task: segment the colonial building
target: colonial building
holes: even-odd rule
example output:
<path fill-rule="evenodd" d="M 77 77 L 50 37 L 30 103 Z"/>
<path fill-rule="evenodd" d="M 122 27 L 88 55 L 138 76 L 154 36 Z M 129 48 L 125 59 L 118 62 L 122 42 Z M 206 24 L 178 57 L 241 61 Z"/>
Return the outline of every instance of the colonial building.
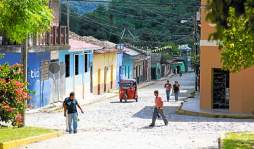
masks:
<path fill-rule="evenodd" d="M 50 31 L 45 33 L 39 34 L 33 36 L 28 39 L 28 75 L 29 89 L 33 91 L 32 98 L 29 102 L 30 106 L 34 108 L 45 106 L 49 103 L 58 101 L 62 98 L 61 95 L 63 95 L 60 84 L 60 79 L 64 71 L 59 64 L 59 60 L 58 51 L 64 49 L 69 49 L 68 40 L 68 28 L 65 26 L 60 26 L 59 17 L 60 19 L 59 8 L 60 4 L 59 0 L 52 0 L 48 3 L 51 9 L 52 7 L 54 18 Z M 17 63 L 21 63 L 21 45 L 16 45 L 10 42 L 4 37 L 0 36 L 0 52 L 5 54 L 4 59 L 0 59 L 0 64 L 7 63 L 11 65 Z"/>
<path fill-rule="evenodd" d="M 141 50 L 139 49 L 128 47 L 124 47 L 123 50 L 123 67 L 122 65 L 123 72 L 123 79 L 136 79 L 138 84 L 146 81 L 150 81 L 150 74 L 151 68 L 150 70 L 151 61 L 150 57 Z"/>
<path fill-rule="evenodd" d="M 157 53 L 152 53 L 151 56 L 151 79 L 154 80 L 158 80 L 162 77 L 161 70 L 162 69 L 161 66 L 161 54 Z"/>
<path fill-rule="evenodd" d="M 201 109 L 210 111 L 216 110 L 220 110 L 227 111 L 233 113 L 242 113 L 249 114 L 254 113 L 254 94 L 253 90 L 254 78 L 254 67 L 249 68 L 236 73 L 231 73 L 222 69 L 221 58 L 221 52 L 216 41 L 208 41 L 209 35 L 215 31 L 214 24 L 207 22 L 206 17 L 207 12 L 205 7 L 201 7 L 201 37 L 200 44 L 201 48 L 200 55 L 200 101 L 200 105 Z M 207 4 L 207 0 L 202 0 L 202 6 L 205 6 Z"/>
<path fill-rule="evenodd" d="M 87 97 L 92 93 L 93 87 L 92 83 L 93 73 L 93 56 L 94 50 L 101 49 L 102 49 L 102 47 L 89 43 L 83 40 L 83 38 L 71 32 L 70 33 L 70 40 L 69 38 L 70 49 L 66 50 L 63 50 L 59 51 L 59 58 L 60 64 L 64 64 L 65 71 L 64 78 L 61 79 L 61 85 L 64 89 L 65 94 L 65 98 L 69 93 L 73 91 L 75 92 L 78 99 L 82 99 L 86 100 Z"/>

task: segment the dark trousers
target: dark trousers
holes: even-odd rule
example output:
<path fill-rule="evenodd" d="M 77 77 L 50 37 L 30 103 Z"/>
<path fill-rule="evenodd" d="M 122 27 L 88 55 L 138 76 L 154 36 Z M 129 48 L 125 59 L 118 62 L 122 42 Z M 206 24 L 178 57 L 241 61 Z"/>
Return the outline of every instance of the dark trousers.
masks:
<path fill-rule="evenodd" d="M 152 125 L 155 125 L 156 120 L 158 115 L 160 115 L 162 118 L 165 124 L 168 123 L 168 122 L 163 112 L 163 109 L 158 109 L 155 107 L 154 109 L 152 121 Z"/>

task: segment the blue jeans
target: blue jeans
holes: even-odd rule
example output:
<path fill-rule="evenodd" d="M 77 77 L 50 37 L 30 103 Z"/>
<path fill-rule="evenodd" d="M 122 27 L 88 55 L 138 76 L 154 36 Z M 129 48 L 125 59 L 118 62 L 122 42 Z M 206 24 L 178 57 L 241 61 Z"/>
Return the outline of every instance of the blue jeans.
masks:
<path fill-rule="evenodd" d="M 179 92 L 175 92 L 175 101 L 178 101 Z"/>
<path fill-rule="evenodd" d="M 170 99 L 170 89 L 169 91 L 167 90 L 166 89 L 166 93 L 167 101 L 171 100 Z"/>
<path fill-rule="evenodd" d="M 72 125 L 73 123 L 73 127 L 74 133 L 77 132 L 77 113 L 72 113 L 68 114 L 68 119 L 69 131 L 71 134 L 72 130 Z"/>

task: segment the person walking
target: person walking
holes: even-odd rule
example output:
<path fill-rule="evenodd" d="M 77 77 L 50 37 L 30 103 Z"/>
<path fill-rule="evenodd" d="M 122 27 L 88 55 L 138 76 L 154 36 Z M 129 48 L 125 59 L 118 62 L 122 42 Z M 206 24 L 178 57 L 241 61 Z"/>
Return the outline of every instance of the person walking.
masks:
<path fill-rule="evenodd" d="M 182 71 L 180 71 L 179 74 L 180 77 L 182 77 Z"/>
<path fill-rule="evenodd" d="M 175 97 L 175 101 L 179 101 L 178 100 L 180 89 L 180 85 L 177 80 L 176 82 L 175 80 L 175 84 L 173 86 L 174 93 Z"/>
<path fill-rule="evenodd" d="M 84 113 L 82 109 L 78 103 L 78 102 L 75 98 L 75 94 L 74 92 L 70 93 L 70 97 L 66 100 L 64 107 L 65 107 L 64 110 L 64 116 L 68 118 L 68 122 L 69 130 L 68 128 L 69 133 L 72 133 L 72 128 L 74 133 L 77 133 L 77 123 L 78 119 L 77 106 L 80 109 L 81 113 Z M 65 114 L 68 113 L 68 115 Z M 72 124 L 73 126 L 73 127 L 71 126 Z"/>
<path fill-rule="evenodd" d="M 163 120 L 165 125 L 168 125 L 168 121 L 165 116 L 163 112 L 163 101 L 161 97 L 160 98 L 158 90 L 156 90 L 154 91 L 155 99 L 155 105 L 152 119 L 152 123 L 148 126 L 150 127 L 154 127 L 155 125 L 156 120 L 158 115 L 159 115 L 161 116 Z"/>
<path fill-rule="evenodd" d="M 169 82 L 169 80 L 167 80 L 167 82 L 164 86 L 164 87 L 166 90 L 166 95 L 167 101 L 168 103 L 170 99 L 170 95 L 172 87 L 172 86 Z"/>

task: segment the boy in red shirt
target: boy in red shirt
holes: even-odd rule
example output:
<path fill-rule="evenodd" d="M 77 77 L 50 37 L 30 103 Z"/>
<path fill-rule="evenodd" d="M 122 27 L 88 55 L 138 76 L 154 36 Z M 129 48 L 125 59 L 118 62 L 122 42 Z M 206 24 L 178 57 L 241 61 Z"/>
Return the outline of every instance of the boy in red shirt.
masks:
<path fill-rule="evenodd" d="M 163 101 L 161 97 L 160 98 L 158 90 L 156 90 L 154 91 L 155 99 L 155 105 L 153 114 L 152 123 L 148 126 L 152 127 L 155 126 L 155 122 L 158 115 L 160 114 L 166 126 L 167 124 L 168 126 L 168 122 L 163 112 Z"/>

